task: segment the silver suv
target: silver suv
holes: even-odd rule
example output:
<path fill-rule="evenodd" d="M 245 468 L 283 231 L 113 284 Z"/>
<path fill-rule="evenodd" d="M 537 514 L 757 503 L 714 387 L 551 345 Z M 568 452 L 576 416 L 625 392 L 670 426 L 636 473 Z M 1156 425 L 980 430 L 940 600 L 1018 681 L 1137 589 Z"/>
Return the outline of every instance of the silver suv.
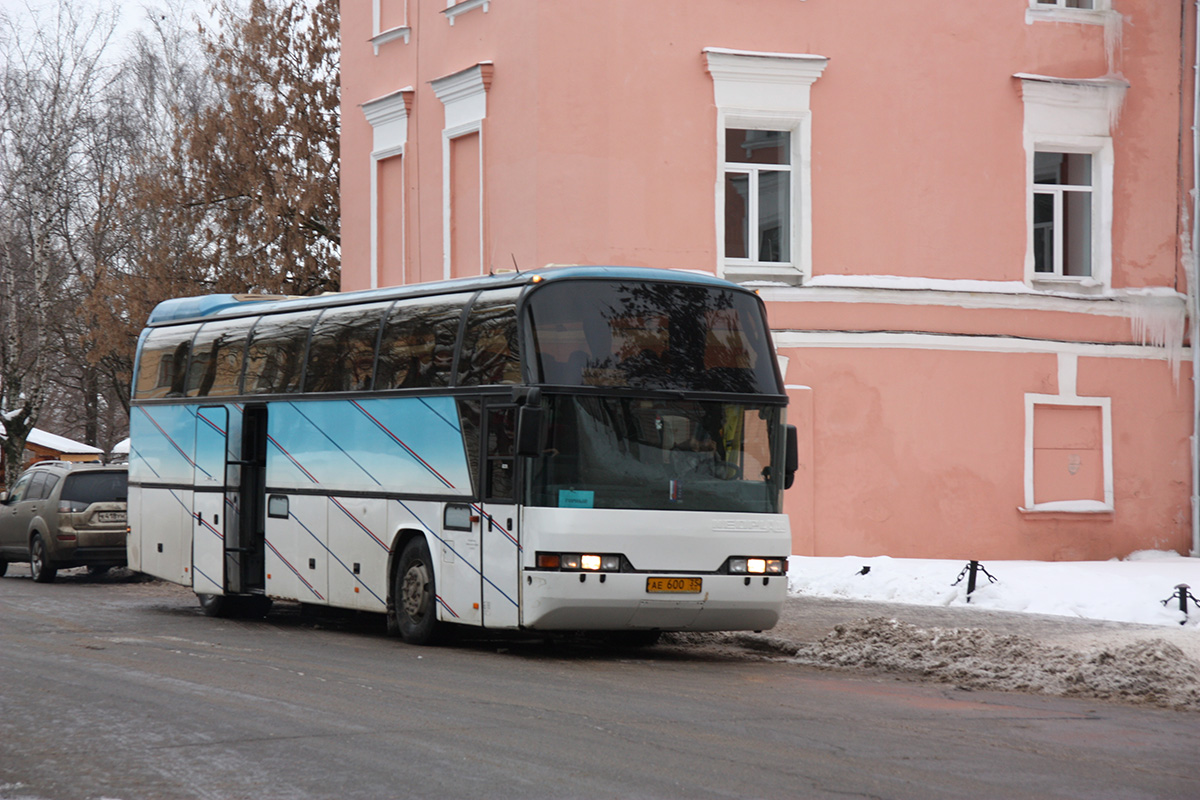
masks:
<path fill-rule="evenodd" d="M 126 565 L 126 534 L 127 466 L 74 465 L 64 462 L 42 462 L 33 466 L 20 476 L 11 493 L 0 492 L 0 576 L 4 575 L 10 562 L 30 562 L 33 580 L 43 583 L 53 581 L 59 568 L 86 566 L 94 573 L 102 573 L 113 567 Z"/>

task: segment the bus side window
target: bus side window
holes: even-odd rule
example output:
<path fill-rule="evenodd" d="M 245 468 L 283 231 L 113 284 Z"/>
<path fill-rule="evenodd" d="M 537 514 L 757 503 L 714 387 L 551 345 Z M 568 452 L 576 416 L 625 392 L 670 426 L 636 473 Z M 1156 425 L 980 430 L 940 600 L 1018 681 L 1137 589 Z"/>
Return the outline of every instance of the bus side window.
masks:
<path fill-rule="evenodd" d="M 499 292 L 484 293 L 475 301 L 468 316 L 458 370 L 458 385 L 520 384 L 521 379 L 516 314 L 516 303 L 521 290 L 513 289 Z"/>
<path fill-rule="evenodd" d="M 309 347 L 303 392 L 316 392 L 366 391 L 372 389 L 372 376 L 374 371 L 376 346 L 384 313 L 391 303 L 377 303 L 364 306 L 327 309 L 314 326 Z"/>
<path fill-rule="evenodd" d="M 467 295 L 453 295 L 442 299 L 422 298 L 397 302 L 389 313 L 382 336 L 376 373 L 375 388 L 379 390 L 449 386 L 459 323 Z"/>
<path fill-rule="evenodd" d="M 275 315 L 264 315 L 254 327 L 247 351 L 246 373 L 243 382 L 243 393 L 248 394 L 282 393 L 299 391 L 309 331 L 319 315 L 319 310 Z"/>
<path fill-rule="evenodd" d="M 146 399 L 183 396 L 185 377 L 193 337 L 199 326 L 190 326 L 156 329 L 150 334 L 143 347 L 139 364 L 135 393 L 135 399 Z"/>
<path fill-rule="evenodd" d="M 242 320 L 223 320 L 205 323 L 197 334 L 193 348 L 193 355 L 187 378 L 186 393 L 188 397 L 229 396 L 238 394 L 246 341 L 246 331 L 250 326 Z"/>

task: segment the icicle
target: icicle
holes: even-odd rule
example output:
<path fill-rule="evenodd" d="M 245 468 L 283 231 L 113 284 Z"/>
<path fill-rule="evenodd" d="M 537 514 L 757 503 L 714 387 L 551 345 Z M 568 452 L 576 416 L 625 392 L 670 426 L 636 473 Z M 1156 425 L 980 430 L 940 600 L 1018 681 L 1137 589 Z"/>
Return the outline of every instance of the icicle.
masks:
<path fill-rule="evenodd" d="M 1183 344 L 1187 318 L 1186 309 L 1182 303 L 1173 303 L 1169 304 L 1146 302 L 1144 298 L 1141 302 L 1135 301 L 1130 304 L 1129 312 L 1132 335 L 1140 344 L 1164 348 L 1172 373 L 1173 381 L 1178 382 L 1183 353 Z"/>

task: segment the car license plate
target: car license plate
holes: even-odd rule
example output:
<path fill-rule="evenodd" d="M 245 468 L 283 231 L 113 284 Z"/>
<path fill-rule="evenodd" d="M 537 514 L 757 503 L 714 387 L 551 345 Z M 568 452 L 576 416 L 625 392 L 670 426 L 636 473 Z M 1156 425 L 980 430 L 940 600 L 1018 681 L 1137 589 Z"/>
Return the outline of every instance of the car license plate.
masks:
<path fill-rule="evenodd" d="M 126 521 L 126 512 L 98 512 L 98 520 L 103 523 L 122 523 Z"/>
<path fill-rule="evenodd" d="M 700 593 L 702 589 L 702 579 L 698 577 L 649 577 L 647 581 L 646 589 L 647 593 Z"/>

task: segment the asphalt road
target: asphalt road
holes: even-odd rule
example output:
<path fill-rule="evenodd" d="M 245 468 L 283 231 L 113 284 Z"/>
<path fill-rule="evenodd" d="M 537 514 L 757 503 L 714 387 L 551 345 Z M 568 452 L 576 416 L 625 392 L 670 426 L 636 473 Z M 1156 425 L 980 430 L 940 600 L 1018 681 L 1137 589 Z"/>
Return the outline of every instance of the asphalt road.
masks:
<path fill-rule="evenodd" d="M 1050 798 L 1192 798 L 1200 796 L 1200 718 L 1195 713 L 1030 695 L 974 692 L 877 676 L 850 677 L 808 669 L 721 641 L 668 643 L 643 651 L 613 651 L 593 644 L 504 637 L 470 637 L 445 647 L 415 648 L 388 638 L 376 617 L 310 615 L 287 605 L 260 622 L 203 618 L 190 592 L 120 573 L 97 580 L 74 570 L 52 585 L 34 584 L 21 564 L 0 580 L 0 798 L 52 800 L 82 798 L 379 798 L 717 797 Z"/>

